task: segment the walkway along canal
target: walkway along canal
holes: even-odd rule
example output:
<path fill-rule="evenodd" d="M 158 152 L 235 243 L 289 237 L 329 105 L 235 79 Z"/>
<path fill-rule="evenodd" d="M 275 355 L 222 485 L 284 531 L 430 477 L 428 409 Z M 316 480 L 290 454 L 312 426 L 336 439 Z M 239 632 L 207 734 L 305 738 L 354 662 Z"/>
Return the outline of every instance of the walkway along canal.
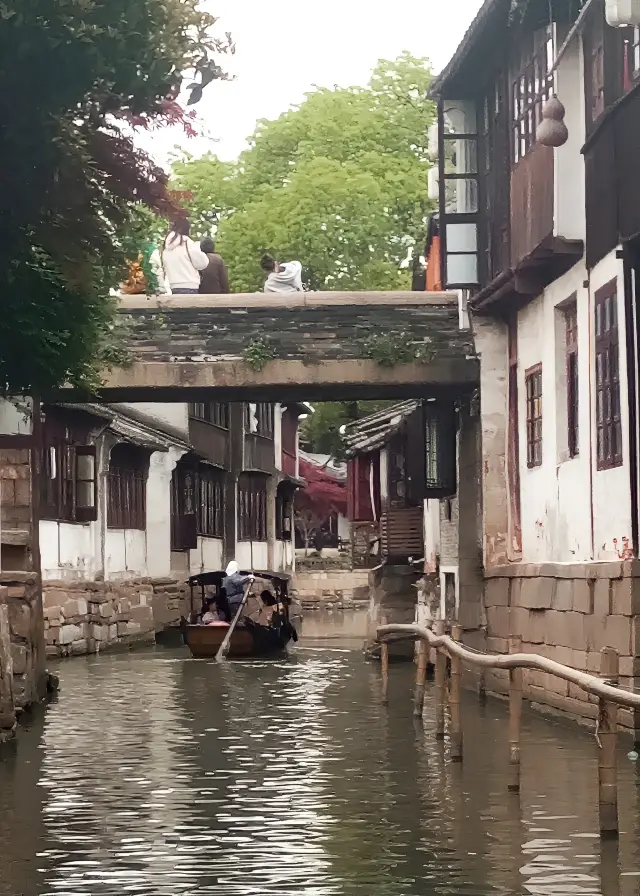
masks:
<path fill-rule="evenodd" d="M 523 710 L 521 794 L 509 793 L 507 706 L 496 700 L 480 705 L 474 695 L 462 692 L 465 746 L 464 763 L 450 762 L 450 742 L 435 739 L 434 684 L 426 684 L 424 725 L 415 724 L 410 707 L 415 678 L 410 664 L 395 665 L 389 678 L 389 706 L 380 702 L 380 668 L 361 659 L 360 642 L 305 640 L 283 661 L 212 663 L 190 660 L 184 650 L 151 649 L 135 653 L 68 660 L 58 668 L 63 682 L 59 700 L 20 734 L 20 749 L 9 751 L 0 766 L 0 896 L 152 896 L 427 896 L 431 894 L 567 896 L 637 894 L 640 881 L 640 815 L 635 763 L 619 752 L 620 843 L 600 842 L 597 804 L 597 748 L 592 735 L 569 723 L 552 722 Z"/>

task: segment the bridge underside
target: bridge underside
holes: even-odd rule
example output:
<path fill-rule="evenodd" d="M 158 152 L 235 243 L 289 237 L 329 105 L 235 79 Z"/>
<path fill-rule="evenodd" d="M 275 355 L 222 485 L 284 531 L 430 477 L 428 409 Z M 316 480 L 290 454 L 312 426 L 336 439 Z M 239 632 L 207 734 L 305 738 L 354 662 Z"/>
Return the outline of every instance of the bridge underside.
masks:
<path fill-rule="evenodd" d="M 478 366 L 470 331 L 460 330 L 457 296 L 444 293 L 351 293 L 338 292 L 283 295 L 184 296 L 155 298 L 129 297 L 122 300 L 121 309 L 129 329 L 132 366 L 107 373 L 100 399 L 108 402 L 229 400 L 319 401 L 339 399 L 422 397 L 462 394 L 477 386 Z"/>

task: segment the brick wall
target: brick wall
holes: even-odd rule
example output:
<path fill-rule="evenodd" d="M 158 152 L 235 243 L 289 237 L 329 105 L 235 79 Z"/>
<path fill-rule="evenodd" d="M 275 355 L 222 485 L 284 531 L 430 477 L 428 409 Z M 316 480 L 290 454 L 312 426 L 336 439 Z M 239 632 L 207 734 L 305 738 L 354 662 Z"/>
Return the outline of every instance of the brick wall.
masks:
<path fill-rule="evenodd" d="M 613 647 L 620 656 L 620 687 L 631 688 L 640 685 L 640 564 L 636 561 L 577 565 L 546 564 L 539 566 L 504 567 L 493 570 L 485 582 L 484 599 L 486 614 L 486 648 L 489 652 L 504 653 L 508 651 L 508 637 L 521 636 L 525 652 L 536 653 L 583 671 L 598 673 L 600 668 L 600 650 L 605 647 Z M 575 686 L 542 672 L 524 671 L 524 685 L 526 697 L 580 716 L 596 718 L 596 701 Z M 508 673 L 497 670 L 487 672 L 487 689 L 504 692 L 508 689 Z M 477 633 L 468 633 L 467 641 L 477 647 Z M 623 711 L 621 715 L 631 725 L 631 714 Z"/>
<path fill-rule="evenodd" d="M 156 631 L 178 624 L 181 616 L 186 614 L 187 587 L 172 579 L 153 579 L 145 578 L 124 583 L 102 582 L 82 582 L 44 581 L 43 586 L 44 620 L 47 657 L 62 657 L 99 652 L 111 648 L 153 643 Z"/>

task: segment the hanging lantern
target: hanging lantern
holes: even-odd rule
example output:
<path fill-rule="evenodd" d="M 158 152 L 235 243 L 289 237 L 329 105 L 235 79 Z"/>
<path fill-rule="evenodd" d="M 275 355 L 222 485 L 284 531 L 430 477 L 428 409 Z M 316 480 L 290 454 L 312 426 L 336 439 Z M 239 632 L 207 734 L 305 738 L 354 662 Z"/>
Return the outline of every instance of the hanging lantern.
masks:
<path fill-rule="evenodd" d="M 536 136 L 537 142 L 543 145 L 553 147 L 559 147 L 565 144 L 568 138 L 568 130 L 564 122 L 565 110 L 564 106 L 556 96 L 552 96 L 543 106 L 541 116 L 541 121 L 537 129 Z"/>

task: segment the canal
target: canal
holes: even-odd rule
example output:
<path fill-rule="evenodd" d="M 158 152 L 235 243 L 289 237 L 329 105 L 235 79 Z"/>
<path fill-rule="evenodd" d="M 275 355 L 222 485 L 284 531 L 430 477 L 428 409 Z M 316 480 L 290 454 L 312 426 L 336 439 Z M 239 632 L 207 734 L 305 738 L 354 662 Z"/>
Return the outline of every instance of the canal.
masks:
<path fill-rule="evenodd" d="M 491 699 L 482 707 L 471 694 L 464 699 L 465 765 L 448 764 L 446 747 L 434 741 L 429 695 L 423 731 L 411 718 L 412 667 L 392 666 L 388 709 L 379 703 L 379 669 L 363 661 L 358 640 L 321 636 L 350 632 L 340 619 L 324 631 L 317 621 L 287 660 L 216 664 L 192 660 L 178 647 L 68 661 L 58 668 L 63 683 L 59 701 L 20 734 L 20 749 L 0 761 L 0 895 L 5 896 L 271 896 L 429 896 L 435 894 L 571 896 L 640 894 L 639 797 L 635 764 L 621 752 L 620 790 L 621 844 L 601 844 L 597 835 L 596 750 L 592 736 L 577 727 L 527 713 L 524 726 L 522 794 L 507 794 L 507 735 L 505 706 Z"/>

